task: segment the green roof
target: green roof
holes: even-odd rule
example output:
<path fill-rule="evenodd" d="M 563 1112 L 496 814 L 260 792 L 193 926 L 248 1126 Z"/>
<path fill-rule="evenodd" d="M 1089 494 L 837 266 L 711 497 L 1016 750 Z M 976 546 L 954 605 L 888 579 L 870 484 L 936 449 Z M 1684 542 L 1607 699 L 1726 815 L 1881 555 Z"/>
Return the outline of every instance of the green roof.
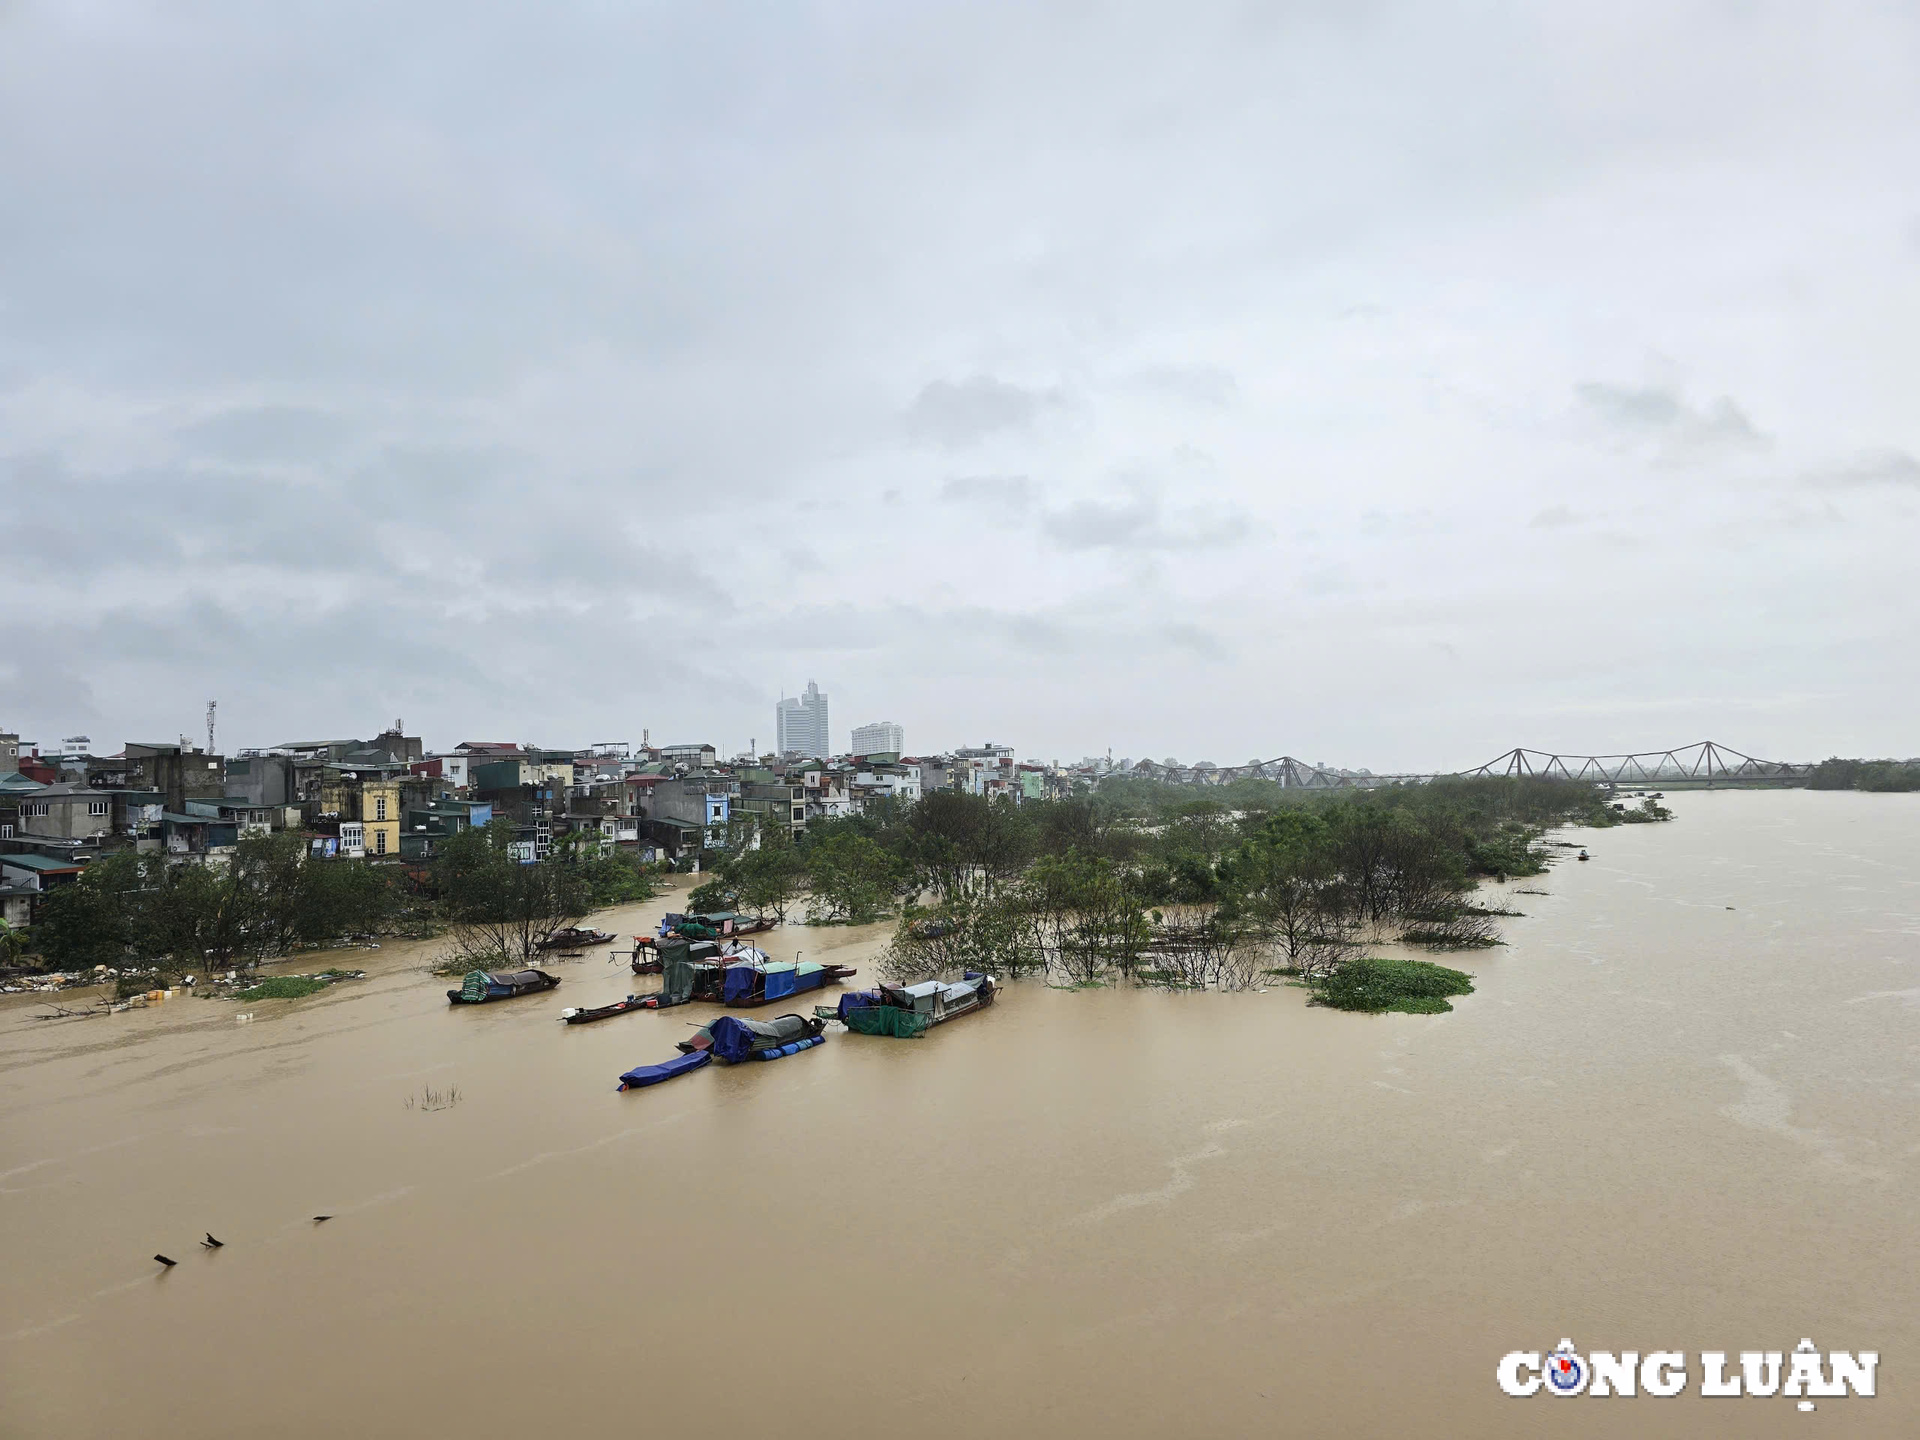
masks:
<path fill-rule="evenodd" d="M 35 855 L 11 854 L 0 857 L 0 865 L 4 865 L 45 872 L 50 871 L 80 868 L 73 860 L 59 859 Z"/>

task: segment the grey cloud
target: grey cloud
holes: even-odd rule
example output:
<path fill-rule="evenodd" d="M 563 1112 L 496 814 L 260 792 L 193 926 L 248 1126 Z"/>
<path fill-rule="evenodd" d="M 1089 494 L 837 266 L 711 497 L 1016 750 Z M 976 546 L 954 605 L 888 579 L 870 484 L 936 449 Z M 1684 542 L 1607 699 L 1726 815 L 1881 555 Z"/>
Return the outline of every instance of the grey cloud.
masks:
<path fill-rule="evenodd" d="M 1763 448 L 1771 442 L 1730 397 L 1722 396 L 1701 407 L 1691 406 L 1674 390 L 1659 386 L 1627 387 L 1598 382 L 1585 382 L 1575 386 L 1577 396 L 1591 412 L 1618 430 L 1653 437 L 1675 446 L 1696 449 L 1712 447 Z"/>
<path fill-rule="evenodd" d="M 1841 489 L 1879 487 L 1920 488 L 1920 461 L 1905 451 L 1890 448 L 1861 454 L 1849 463 L 1833 470 L 1807 476 L 1807 483 L 1817 488 Z"/>
<path fill-rule="evenodd" d="M 1440 528 L 1443 521 L 1432 510 L 1423 508 L 1389 513 L 1371 509 L 1362 515 L 1359 527 L 1362 534 L 1382 537 L 1394 535 L 1429 534 Z"/>
<path fill-rule="evenodd" d="M 1238 398 L 1239 387 L 1233 374 L 1214 365 L 1153 365 L 1140 372 L 1137 382 L 1144 388 L 1166 394 L 1197 406 L 1223 408 L 1230 405 Z"/>
<path fill-rule="evenodd" d="M 1064 550 L 1185 551 L 1229 547 L 1249 538 L 1261 528 L 1246 513 L 1231 507 L 1216 510 L 1167 508 L 1155 493 L 1138 492 L 1112 500 L 1083 500 L 1047 513 L 1042 522 L 1045 535 Z"/>
<path fill-rule="evenodd" d="M 1494 753 L 1527 707 L 1583 678 L 1594 749 L 1642 740 L 1607 696 L 1710 671 L 1726 695 L 1807 676 L 1867 727 L 1907 723 L 1920 689 L 1884 656 L 1920 615 L 1900 526 L 1764 523 L 1731 548 L 1728 499 L 1616 462 L 1625 448 L 1671 463 L 1737 459 L 1767 442 L 1835 462 L 1785 470 L 1807 512 L 1915 496 L 1899 376 L 1914 371 L 1920 332 L 1894 312 L 1912 277 L 1911 198 L 1806 159 L 1845 154 L 1863 175 L 1909 174 L 1920 99 L 1900 65 L 1920 27 L 1900 6 L 1865 6 L 1824 27 L 1769 6 L 1475 7 L 1244 4 L 792 7 L 757 27 L 726 8 L 561 3 L 525 17 L 474 5 L 0 5 L 0 448 L 10 525 L 0 613 L 72 672 L 27 682 L 0 656 L 0 701 L 37 734 L 189 731 L 214 693 L 227 732 L 262 741 L 406 718 L 443 744 L 466 734 L 764 739 L 765 696 L 816 671 L 841 716 L 896 714 L 921 746 L 1011 732 L 1035 753 L 1109 740 L 1131 753 L 1275 753 L 1314 742 L 1378 769 Z M 1617 604 L 1513 613 L 1500 674 L 1444 666 L 1407 618 L 1488 607 L 1618 563 Z M 1547 476 L 1586 519 L 1514 545 Z M 1192 704 L 1209 640 L 1238 662 L 1232 708 Z M 975 523 L 943 478 L 1016 481 L 992 501 L 1008 532 Z M 1618 382 L 1651 344 L 1714 388 Z M 1853 433 L 1891 437 L 1909 454 L 1845 463 Z M 1397 538 L 1421 505 L 1445 517 L 1445 544 Z M 1821 716 L 1809 708 L 1782 746 L 1816 755 Z M 569 664 L 597 677 L 555 702 L 551 679 Z M 1797 337 L 1754 367 L 1751 336 Z M 1581 425 L 1538 426 L 1543 393 Z M 1163 456 L 1151 473 L 1114 476 L 1123 456 Z"/>
<path fill-rule="evenodd" d="M 1574 525 L 1580 522 L 1581 517 L 1565 504 L 1557 504 L 1540 509 L 1529 522 L 1529 528 L 1542 529 L 1561 528 Z"/>
<path fill-rule="evenodd" d="M 924 386 L 906 413 L 907 430 L 915 439 L 954 448 L 966 447 L 998 433 L 1029 429 L 1044 407 L 1058 402 L 1057 392 L 1029 390 L 981 373 L 957 383 L 939 379 Z"/>
<path fill-rule="evenodd" d="M 1170 647 L 1212 662 L 1225 663 L 1233 660 L 1233 653 L 1218 635 L 1192 624 L 1176 623 L 1162 628 L 1162 637 Z"/>
<path fill-rule="evenodd" d="M 938 493 L 940 500 L 950 503 L 967 504 L 982 502 L 1016 512 L 1024 512 L 1037 501 L 1038 489 L 1026 475 L 980 475 L 951 478 L 942 483 Z"/>
<path fill-rule="evenodd" d="M 353 431 L 349 421 L 337 414 L 305 406 L 273 405 L 230 409 L 176 431 L 176 437 L 187 450 L 227 460 L 250 462 L 321 460 L 338 452 Z"/>

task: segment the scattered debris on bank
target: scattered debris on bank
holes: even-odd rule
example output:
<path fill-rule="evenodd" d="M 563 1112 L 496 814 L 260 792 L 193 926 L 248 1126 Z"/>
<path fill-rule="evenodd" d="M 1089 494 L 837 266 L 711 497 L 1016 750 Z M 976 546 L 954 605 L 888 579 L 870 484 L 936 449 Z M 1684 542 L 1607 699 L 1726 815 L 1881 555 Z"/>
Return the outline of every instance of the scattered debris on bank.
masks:
<path fill-rule="evenodd" d="M 112 998 L 101 997 L 83 1009 L 49 1001 L 49 1010 L 34 1019 L 71 1019 L 123 1012 L 193 995 L 203 999 L 248 1001 L 302 998 L 328 988 L 341 981 L 365 978 L 367 972 L 334 967 L 312 974 L 263 977 L 233 969 L 213 978 L 188 975 L 172 980 L 153 968 L 140 969 L 99 966 L 89 972 L 36 974 L 31 985 L 10 984 L 0 988 L 0 993 L 56 993 L 79 988 L 114 987 Z"/>

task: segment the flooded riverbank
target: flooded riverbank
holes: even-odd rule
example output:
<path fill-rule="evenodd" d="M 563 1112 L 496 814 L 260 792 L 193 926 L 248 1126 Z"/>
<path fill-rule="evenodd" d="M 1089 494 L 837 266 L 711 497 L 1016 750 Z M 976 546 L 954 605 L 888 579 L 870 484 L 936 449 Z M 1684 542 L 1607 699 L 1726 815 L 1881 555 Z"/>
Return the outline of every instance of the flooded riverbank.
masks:
<path fill-rule="evenodd" d="M 909 1043 L 847 1036 L 776 1065 L 709 1069 L 654 1091 L 615 1093 L 620 1070 L 663 1057 L 708 1006 L 565 1027 L 557 1013 L 654 985 L 600 959 L 562 965 L 555 995 L 453 1009 L 419 946 L 357 954 L 370 976 L 234 1024 L 235 1006 L 190 999 L 103 1020 L 33 1022 L 30 1003 L 0 1009 L 0 1191 L 5 1435 L 594 1435 L 724 1424 L 784 1435 L 1713 1434 L 1908 1434 L 1920 1421 L 1912 1190 L 1920 1149 L 1920 799 L 1781 791 L 1674 796 L 1675 824 L 1578 833 L 1595 857 L 1505 888 L 1507 947 L 1454 960 L 1478 985 L 1449 1015 L 1368 1017 L 1308 1009 L 1296 988 L 1238 996 L 1010 986 L 997 1006 Z M 1879 1349 L 1882 1396 L 1798 1414 L 1789 1401 L 1518 1402 L 1498 1394 L 1492 1368 L 1506 1350 L 1550 1348 L 1562 1335 L 1600 1349 Z M 869 968 L 887 930 L 784 928 L 766 948 Z M 674 903 L 670 897 L 593 921 L 626 936 Z M 428 1110 L 418 1097 L 458 1087 L 459 1104 Z"/>

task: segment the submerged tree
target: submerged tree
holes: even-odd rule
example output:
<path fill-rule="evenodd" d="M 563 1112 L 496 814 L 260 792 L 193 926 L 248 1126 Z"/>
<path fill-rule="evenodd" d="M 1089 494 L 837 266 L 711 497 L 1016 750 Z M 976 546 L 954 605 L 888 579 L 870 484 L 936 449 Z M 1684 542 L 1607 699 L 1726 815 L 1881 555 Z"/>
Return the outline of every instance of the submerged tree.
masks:
<path fill-rule="evenodd" d="M 1341 876 L 1332 829 L 1321 816 L 1295 807 L 1270 816 L 1256 835 L 1223 868 L 1233 904 L 1257 936 L 1283 962 L 1280 968 L 1306 975 L 1323 974 L 1353 949 L 1356 922 L 1350 900 L 1352 892 Z"/>
<path fill-rule="evenodd" d="M 474 968 L 529 964 L 556 932 L 577 923 L 593 906 L 591 886 L 580 866 L 553 857 L 526 863 L 515 854 L 517 834 L 512 821 L 497 820 L 486 826 L 465 830 L 441 843 L 433 869 L 441 910 L 451 925 L 451 947 L 445 963 Z"/>
<path fill-rule="evenodd" d="M 901 870 L 893 856 L 874 841 L 858 833 L 830 833 L 813 841 L 805 853 L 811 893 L 811 918 L 818 922 L 866 923 L 886 912 L 898 887 Z"/>

